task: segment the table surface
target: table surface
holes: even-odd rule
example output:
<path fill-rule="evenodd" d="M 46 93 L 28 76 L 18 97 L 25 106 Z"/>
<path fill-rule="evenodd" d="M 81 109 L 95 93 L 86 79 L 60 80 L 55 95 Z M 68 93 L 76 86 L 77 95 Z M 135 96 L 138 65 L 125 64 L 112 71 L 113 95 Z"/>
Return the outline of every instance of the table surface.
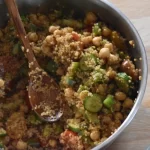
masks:
<path fill-rule="evenodd" d="M 150 145 L 150 89 L 149 84 L 150 86 L 150 79 L 149 77 L 147 84 L 148 84 L 144 98 L 142 102 L 142 104 L 138 112 L 135 117 L 131 123 L 121 135 L 107 150 L 146 150 Z M 140 34 L 141 37 L 144 43 L 146 49 L 148 60 L 148 67 L 150 72 L 150 0 L 108 0 L 111 2 L 119 8 L 131 21 L 135 26 Z"/>

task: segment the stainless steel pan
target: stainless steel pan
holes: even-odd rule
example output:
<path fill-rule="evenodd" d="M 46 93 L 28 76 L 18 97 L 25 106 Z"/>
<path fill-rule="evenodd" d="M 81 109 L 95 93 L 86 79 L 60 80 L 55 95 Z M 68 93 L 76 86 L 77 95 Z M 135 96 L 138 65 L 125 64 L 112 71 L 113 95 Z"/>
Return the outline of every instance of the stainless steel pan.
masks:
<path fill-rule="evenodd" d="M 78 17 L 82 17 L 82 16 L 85 12 L 90 11 L 94 12 L 105 22 L 109 24 L 115 29 L 116 29 L 121 32 L 121 33 L 126 39 L 130 40 L 134 40 L 135 42 L 136 47 L 130 49 L 130 55 L 136 57 L 138 60 L 135 65 L 142 70 L 141 74 L 142 78 L 139 85 L 138 95 L 133 108 L 127 118 L 115 133 L 111 136 L 104 142 L 93 148 L 93 150 L 104 149 L 110 145 L 124 130 L 132 120 L 138 110 L 144 95 L 145 90 L 147 81 L 147 76 L 148 72 L 147 65 L 147 59 L 145 50 L 143 44 L 139 35 L 134 27 L 127 17 L 120 12 L 119 10 L 106 0 L 17 0 L 18 4 L 21 14 L 25 14 L 33 12 L 42 12 L 47 13 L 51 9 L 61 9 L 65 10 L 66 13 L 70 13 L 70 10 L 75 10 L 77 18 Z M 0 27 L 4 26 L 7 22 L 8 18 L 7 10 L 3 1 L 4 0 L 0 0 Z M 143 58 L 140 62 L 139 58 Z"/>

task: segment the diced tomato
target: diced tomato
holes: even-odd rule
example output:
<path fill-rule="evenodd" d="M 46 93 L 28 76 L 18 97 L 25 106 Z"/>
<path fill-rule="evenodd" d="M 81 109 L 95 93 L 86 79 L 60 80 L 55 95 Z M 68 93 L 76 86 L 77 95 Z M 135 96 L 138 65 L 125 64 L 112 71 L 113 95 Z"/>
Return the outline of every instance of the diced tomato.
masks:
<path fill-rule="evenodd" d="M 72 136 L 70 135 L 74 136 L 78 136 L 77 135 L 76 133 L 69 130 L 67 130 L 63 133 L 65 133 L 65 136 L 70 136 L 68 135 Z"/>
<path fill-rule="evenodd" d="M 77 41 L 81 38 L 80 37 L 76 32 L 73 32 L 72 35 L 73 36 L 73 40 Z"/>

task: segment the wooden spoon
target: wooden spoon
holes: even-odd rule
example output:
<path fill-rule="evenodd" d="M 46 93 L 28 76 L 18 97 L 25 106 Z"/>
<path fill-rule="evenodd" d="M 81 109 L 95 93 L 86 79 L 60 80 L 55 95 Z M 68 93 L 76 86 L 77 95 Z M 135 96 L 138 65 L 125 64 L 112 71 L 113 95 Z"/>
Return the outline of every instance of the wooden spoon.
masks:
<path fill-rule="evenodd" d="M 8 10 L 12 18 L 17 31 L 20 38 L 24 46 L 24 50 L 23 50 L 26 57 L 27 57 L 30 70 L 29 75 L 29 83 L 28 90 L 29 100 L 32 107 L 32 108 L 40 118 L 46 121 L 52 122 L 56 121 L 62 116 L 63 112 L 63 106 L 62 101 L 63 99 L 60 90 L 59 86 L 56 83 L 39 65 L 35 57 L 31 47 L 27 36 L 22 22 L 19 13 L 15 0 L 5 0 Z"/>

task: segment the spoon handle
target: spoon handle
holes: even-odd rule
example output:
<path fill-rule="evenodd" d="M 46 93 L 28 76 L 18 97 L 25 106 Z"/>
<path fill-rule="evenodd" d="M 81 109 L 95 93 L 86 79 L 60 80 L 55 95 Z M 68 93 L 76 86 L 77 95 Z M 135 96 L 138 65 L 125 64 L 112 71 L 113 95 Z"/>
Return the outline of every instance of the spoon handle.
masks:
<path fill-rule="evenodd" d="M 30 45 L 30 43 L 27 37 L 26 32 L 24 28 L 24 26 L 21 19 L 17 6 L 15 0 L 5 0 L 5 2 L 6 4 L 11 17 L 12 17 L 14 24 L 18 33 L 18 35 L 20 38 L 24 46 L 24 50 L 23 50 L 28 60 L 29 66 L 29 67 L 31 70 L 37 68 L 35 67 L 39 67 L 39 65 L 35 58 L 34 54 Z"/>

